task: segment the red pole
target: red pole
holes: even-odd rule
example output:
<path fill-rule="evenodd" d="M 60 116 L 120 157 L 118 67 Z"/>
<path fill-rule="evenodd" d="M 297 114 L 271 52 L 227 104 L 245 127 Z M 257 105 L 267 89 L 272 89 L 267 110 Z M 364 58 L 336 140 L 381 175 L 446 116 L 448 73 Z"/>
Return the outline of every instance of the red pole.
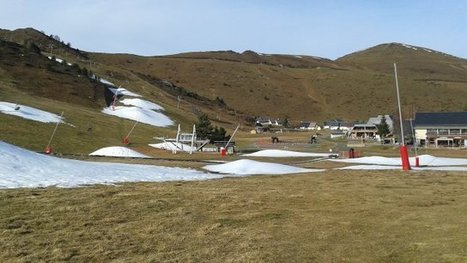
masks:
<path fill-rule="evenodd" d="M 420 166 L 419 158 L 417 155 L 415 158 L 415 166 L 418 167 Z"/>
<path fill-rule="evenodd" d="M 402 163 L 402 168 L 404 171 L 411 170 L 410 165 L 408 153 L 407 146 L 405 145 L 401 145 L 400 148 L 400 152 Z"/>

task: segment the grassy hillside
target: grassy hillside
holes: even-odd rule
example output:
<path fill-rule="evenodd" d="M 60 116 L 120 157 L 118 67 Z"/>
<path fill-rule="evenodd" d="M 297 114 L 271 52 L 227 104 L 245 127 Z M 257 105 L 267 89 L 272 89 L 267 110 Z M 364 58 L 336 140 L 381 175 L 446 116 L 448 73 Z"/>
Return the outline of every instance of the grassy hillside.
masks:
<path fill-rule="evenodd" d="M 0 30 L 1 47 L 0 68 L 0 100 L 26 104 L 57 113 L 64 111 L 67 118 L 75 127 L 67 126 L 60 129 L 63 134 L 63 142 L 57 137 L 57 144 L 65 152 L 88 152 L 102 145 L 117 144 L 132 126 L 132 122 L 104 115 L 99 112 L 105 105 L 103 94 L 105 87 L 100 83 L 85 76 L 84 72 L 108 80 L 163 106 L 174 121 L 188 128 L 194 123 L 199 112 L 206 112 L 214 123 L 232 130 L 240 122 L 247 131 L 248 120 L 255 116 L 286 118 L 293 124 L 303 120 L 324 121 L 330 119 L 363 120 L 379 114 L 396 114 L 396 97 L 392 64 L 397 61 L 402 102 L 406 118 L 413 109 L 420 111 L 461 111 L 467 107 L 467 64 L 465 60 L 424 48 L 392 43 L 381 45 L 345 56 L 335 61 L 309 56 L 259 54 L 252 51 L 240 53 L 229 51 L 187 53 L 168 56 L 145 57 L 128 54 L 109 54 L 84 52 L 33 29 L 20 29 L 14 31 Z M 42 148 L 52 129 L 50 124 L 39 124 L 2 114 L 0 118 L 3 123 L 1 139 L 37 150 Z M 140 125 L 135 134 L 142 145 L 152 141 L 152 136 L 161 136 L 174 133 L 174 128 L 163 129 Z M 47 55 L 66 60 L 71 66 L 48 59 Z M 87 130 L 93 130 L 92 136 L 88 134 Z"/>

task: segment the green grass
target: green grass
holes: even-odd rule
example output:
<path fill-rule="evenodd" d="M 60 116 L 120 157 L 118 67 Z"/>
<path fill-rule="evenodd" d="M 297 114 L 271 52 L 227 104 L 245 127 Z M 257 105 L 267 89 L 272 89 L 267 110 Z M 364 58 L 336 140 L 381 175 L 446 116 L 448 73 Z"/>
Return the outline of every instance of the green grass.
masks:
<path fill-rule="evenodd" d="M 467 259 L 465 217 L 467 198 L 465 191 L 467 181 L 463 173 L 429 172 L 410 173 L 381 171 L 355 172 L 336 171 L 323 173 L 283 176 L 255 176 L 247 178 L 191 182 L 128 184 L 116 186 L 99 186 L 71 189 L 34 189 L 0 190 L 0 261 L 58 261 L 101 262 L 105 261 L 130 262 L 196 261 L 207 262 L 391 262 L 463 262 Z"/>

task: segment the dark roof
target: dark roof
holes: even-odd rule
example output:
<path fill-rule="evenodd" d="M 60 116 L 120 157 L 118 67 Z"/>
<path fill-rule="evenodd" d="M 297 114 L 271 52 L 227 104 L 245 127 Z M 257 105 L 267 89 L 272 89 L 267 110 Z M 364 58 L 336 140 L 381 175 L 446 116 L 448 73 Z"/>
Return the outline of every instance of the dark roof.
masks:
<path fill-rule="evenodd" d="M 467 112 L 440 112 L 436 113 L 416 113 L 414 125 L 415 127 L 426 126 L 463 126 L 467 127 Z"/>

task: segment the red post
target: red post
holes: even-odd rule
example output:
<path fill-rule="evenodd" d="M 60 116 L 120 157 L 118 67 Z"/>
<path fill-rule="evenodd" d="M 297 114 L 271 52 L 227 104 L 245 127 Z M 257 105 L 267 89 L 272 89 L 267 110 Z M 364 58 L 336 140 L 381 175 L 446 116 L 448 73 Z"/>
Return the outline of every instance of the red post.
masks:
<path fill-rule="evenodd" d="M 418 167 L 420 166 L 419 159 L 418 155 L 416 158 L 415 156 L 415 166 Z"/>
<path fill-rule="evenodd" d="M 411 169 L 410 166 L 409 158 L 408 154 L 408 150 L 406 145 L 401 145 L 400 148 L 400 152 L 402 163 L 402 169 L 405 171 L 407 171 Z"/>
<path fill-rule="evenodd" d="M 53 149 L 51 147 L 47 146 L 44 151 L 45 154 L 52 154 L 53 153 Z"/>
<path fill-rule="evenodd" d="M 222 146 L 220 150 L 221 152 L 221 156 L 226 156 L 226 149 L 223 147 Z"/>

